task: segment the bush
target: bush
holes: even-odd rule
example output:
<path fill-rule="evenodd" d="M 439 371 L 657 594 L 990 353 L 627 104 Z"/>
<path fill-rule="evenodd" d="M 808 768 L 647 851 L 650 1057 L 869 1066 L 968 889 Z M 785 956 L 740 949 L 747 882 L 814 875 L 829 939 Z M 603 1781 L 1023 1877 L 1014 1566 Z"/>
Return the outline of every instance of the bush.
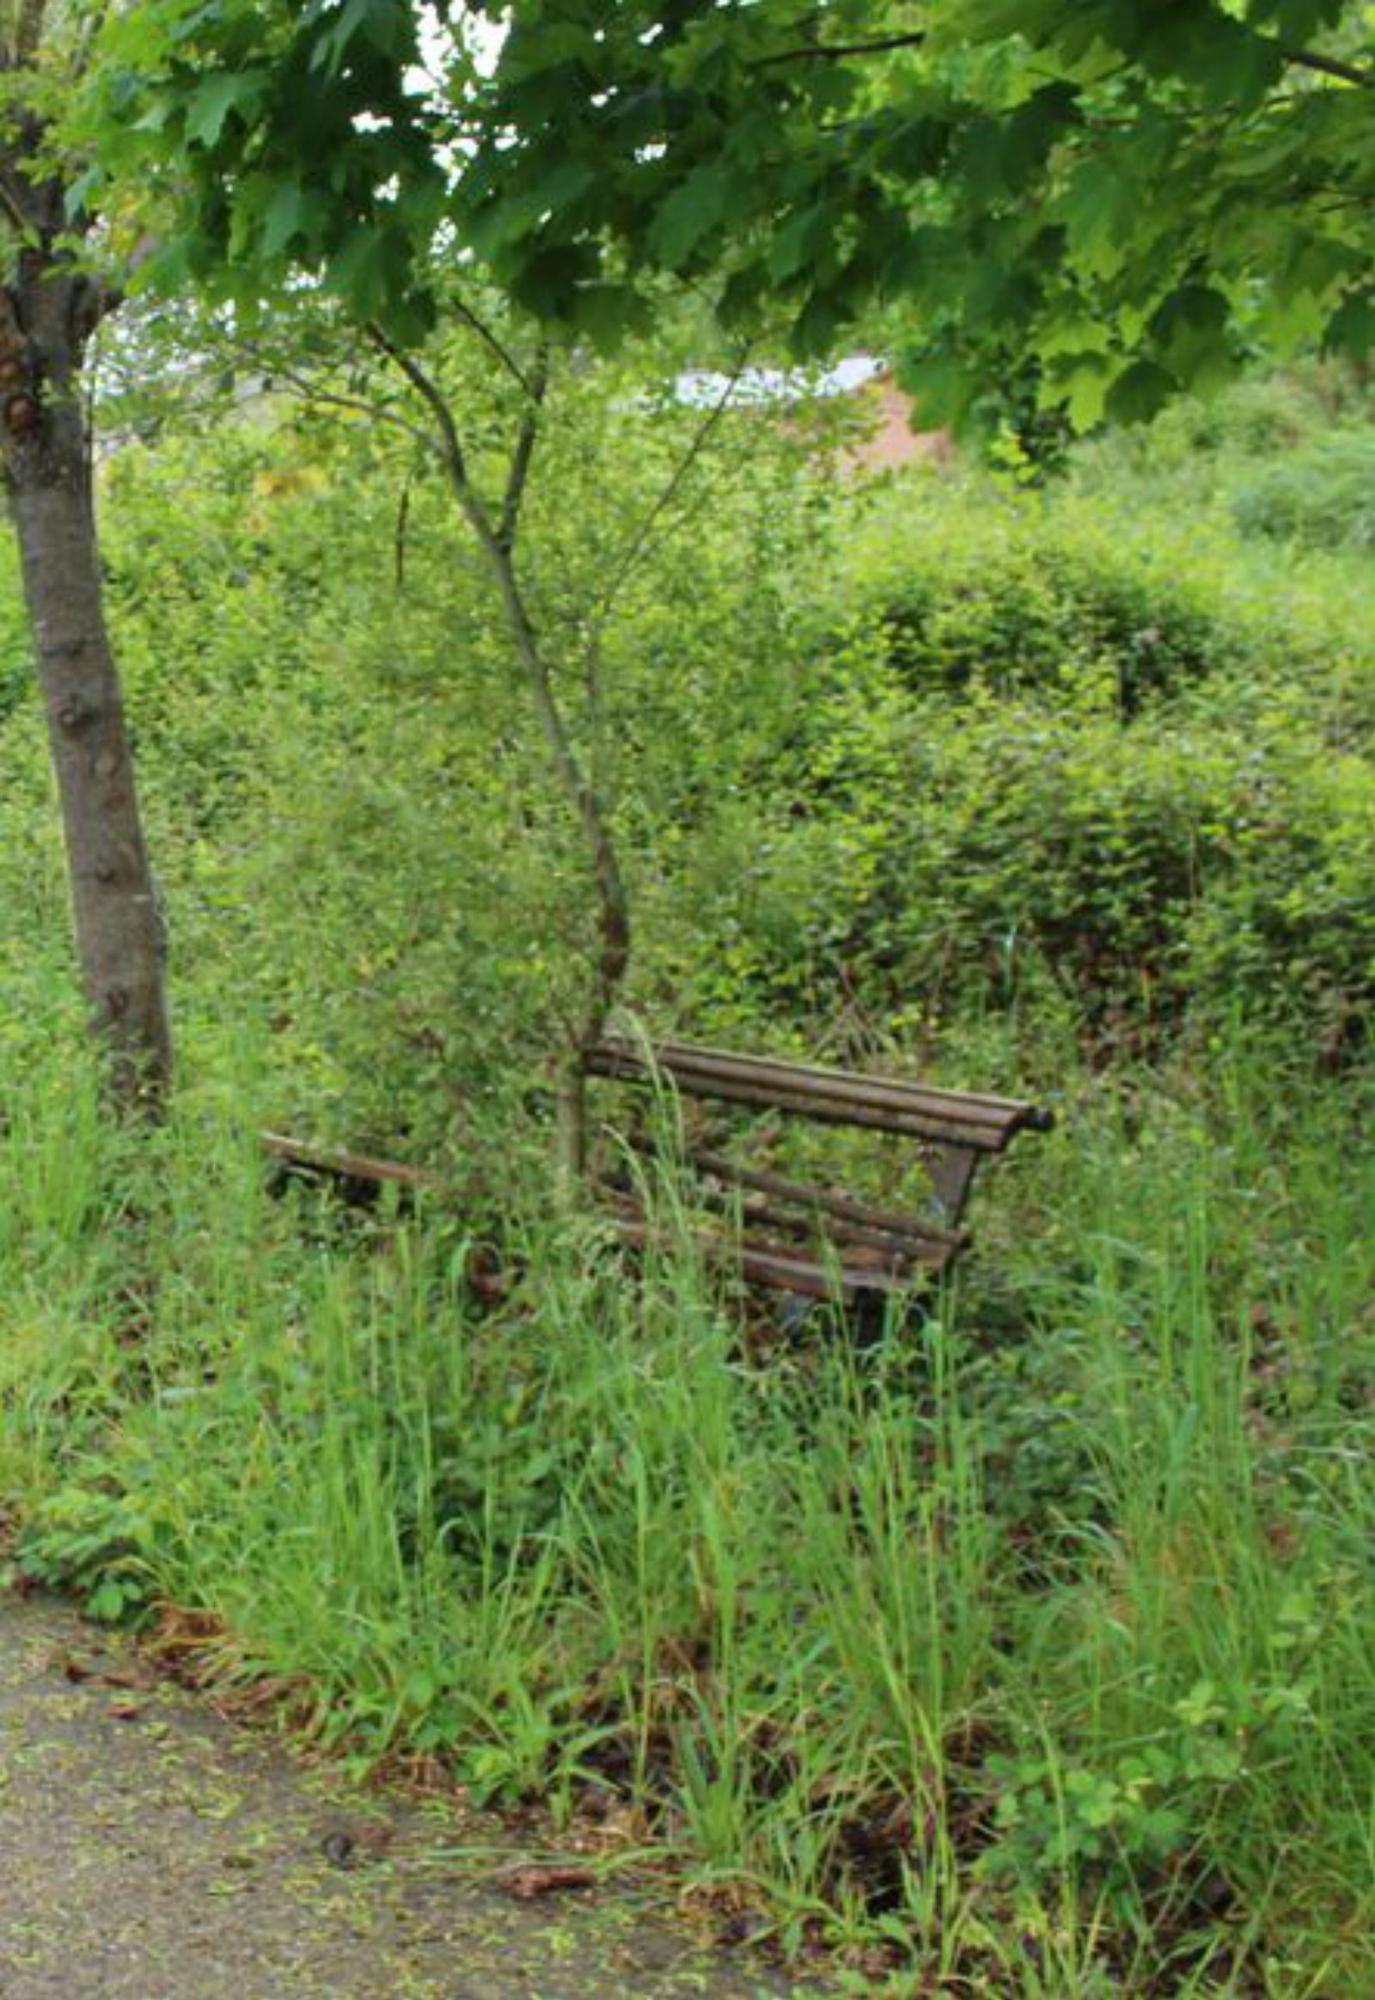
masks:
<path fill-rule="evenodd" d="M 1020 497 L 965 476 L 919 475 L 871 496 L 824 500 L 756 454 L 695 522 L 692 561 L 672 539 L 632 583 L 604 637 L 606 761 L 631 877 L 639 954 L 629 997 L 651 1023 L 808 1042 L 862 1025 L 872 1040 L 1008 1007 L 1138 1048 L 1234 1009 L 1279 1022 L 1308 1050 L 1347 1049 L 1371 995 L 1371 828 L 1362 749 L 1375 716 L 1375 626 L 1358 593 L 1335 588 L 1332 557 L 1259 562 L 1224 532 L 1063 491 Z M 187 1035 L 213 1039 L 227 1002 L 261 1045 L 268 1115 L 346 1140 L 436 1157 L 469 1149 L 497 1122 L 528 1128 L 587 950 L 586 880 L 481 582 L 428 489 L 413 492 L 404 588 L 394 574 L 395 472 L 360 429 L 326 439 L 257 430 L 118 455 L 105 474 L 110 604 L 141 753 L 153 852 L 171 912 L 174 988 Z M 11 957 L 50 956 L 66 927 L 36 703 L 3 731 Z M 604 564 L 607 528 L 562 511 L 531 563 L 548 619 L 570 619 Z"/>
<path fill-rule="evenodd" d="M 955 720 L 938 705 L 886 707 L 838 692 L 814 711 L 815 742 L 795 745 L 787 792 L 776 799 L 773 831 L 735 894 L 731 932 L 753 940 L 753 966 L 731 960 L 731 979 L 758 978 L 777 1006 L 806 1002 L 822 1015 L 856 995 L 878 1019 L 915 1012 L 929 1025 L 971 1006 L 1004 1005 L 1050 978 L 1092 1032 L 1150 1039 L 1193 1016 L 1212 1020 L 1234 1008 L 1287 1024 L 1315 1049 L 1353 1035 L 1375 992 L 1375 807 L 1362 760 L 1333 760 L 1318 740 L 1296 738 L 1282 714 L 1260 733 L 1142 723 L 1126 732 L 1108 718 L 1058 716 L 1029 703 L 975 703 Z"/>
<path fill-rule="evenodd" d="M 818 649 L 860 628 L 877 634 L 894 669 L 913 692 L 963 697 L 974 692 L 1040 696 L 1061 705 L 1133 718 L 1158 701 L 1188 698 L 1220 677 L 1231 685 L 1287 682 L 1310 662 L 1331 679 L 1355 646 L 1375 656 L 1375 627 L 1360 591 L 1333 590 L 1329 579 L 1288 575 L 1279 589 L 1273 567 L 1251 567 L 1228 536 L 1193 520 L 1175 521 L 1133 510 L 1129 496 L 1009 495 L 986 485 L 936 479 L 896 490 L 850 530 L 839 575 L 824 602 Z"/>
<path fill-rule="evenodd" d="M 1375 429 L 1321 439 L 1266 468 L 1237 491 L 1232 504 L 1237 523 L 1243 532 L 1310 547 L 1375 549 Z"/>

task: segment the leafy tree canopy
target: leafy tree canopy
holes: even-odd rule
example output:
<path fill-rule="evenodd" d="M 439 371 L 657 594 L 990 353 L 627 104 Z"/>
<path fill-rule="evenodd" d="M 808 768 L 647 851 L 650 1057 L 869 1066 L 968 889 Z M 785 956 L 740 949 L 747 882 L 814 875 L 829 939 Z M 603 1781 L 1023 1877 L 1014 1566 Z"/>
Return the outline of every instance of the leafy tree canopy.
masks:
<path fill-rule="evenodd" d="M 891 306 L 914 329 L 912 380 L 945 415 L 959 418 L 993 354 L 1034 360 L 1045 406 L 1067 406 L 1077 423 L 1148 415 L 1177 387 L 1208 387 L 1256 343 L 1281 353 L 1321 343 L 1360 354 L 1375 344 L 1375 8 L 1345 0 L 998 0 L 819 0 L 532 0 L 464 10 L 385 0 L 150 0 L 115 17 L 96 110 L 107 171 L 133 165 L 172 194 L 181 226 L 161 271 L 255 288 L 290 268 L 316 270 L 361 313 L 404 335 L 424 329 L 435 253 L 478 260 L 523 307 L 592 339 L 608 339 L 651 318 L 663 274 L 708 288 L 726 326 L 785 322 L 798 351 L 821 354 L 859 318 Z"/>

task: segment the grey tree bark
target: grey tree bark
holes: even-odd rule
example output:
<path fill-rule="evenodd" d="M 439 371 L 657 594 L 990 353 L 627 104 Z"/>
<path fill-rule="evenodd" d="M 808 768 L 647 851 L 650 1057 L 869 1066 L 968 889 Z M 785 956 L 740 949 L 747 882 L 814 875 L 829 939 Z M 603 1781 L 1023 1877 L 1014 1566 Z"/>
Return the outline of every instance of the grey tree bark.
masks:
<path fill-rule="evenodd" d="M 0 294 L 0 439 L 65 830 L 78 960 L 94 1030 L 110 1049 L 112 1092 L 123 1109 L 155 1109 L 170 1079 L 172 1048 L 165 994 L 163 929 L 143 833 L 120 683 L 104 617 L 88 436 L 80 391 L 82 363 L 105 302 L 101 289 L 55 250 L 21 250 L 12 282 Z"/>

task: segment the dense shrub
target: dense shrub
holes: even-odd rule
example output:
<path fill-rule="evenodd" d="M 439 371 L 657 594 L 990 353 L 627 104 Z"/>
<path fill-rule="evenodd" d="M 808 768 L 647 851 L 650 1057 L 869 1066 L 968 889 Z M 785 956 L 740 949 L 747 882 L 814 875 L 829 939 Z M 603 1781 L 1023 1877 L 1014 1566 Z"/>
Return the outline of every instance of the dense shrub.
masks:
<path fill-rule="evenodd" d="M 1309 672 L 1341 680 L 1354 648 L 1375 659 L 1375 622 L 1354 587 L 1250 565 L 1227 533 L 1194 521 L 1140 515 L 1127 500 L 1066 493 L 1019 495 L 936 475 L 885 496 L 853 525 L 829 596 L 830 636 L 861 628 L 878 633 L 894 669 L 913 692 L 1035 694 L 1063 705 L 1133 717 L 1155 701 L 1191 698 L 1220 675 L 1239 693 L 1250 683 L 1273 686 Z"/>
<path fill-rule="evenodd" d="M 1235 517 L 1243 532 L 1323 548 L 1375 549 L 1375 429 L 1324 438 L 1271 464 L 1238 489 L 1232 502 Z"/>
<path fill-rule="evenodd" d="M 616 797 L 639 929 L 630 1001 L 650 1019 L 740 1036 L 828 1037 L 851 1009 L 879 1035 L 924 1032 L 991 1009 L 1048 1010 L 1105 1046 L 1145 1047 L 1231 1011 L 1283 1022 L 1306 1051 L 1348 1048 L 1372 997 L 1374 841 L 1364 747 L 1375 711 L 1375 622 L 1330 557 L 1257 564 L 1218 526 L 1144 517 L 1074 491 L 1024 497 L 959 476 L 923 475 L 841 503 L 810 491 L 789 459 L 739 459 L 685 539 L 655 550 L 602 635 L 604 771 Z M 271 1114 L 358 1141 L 461 1152 L 495 1123 L 538 1102 L 588 937 L 586 880 L 479 574 L 428 488 L 413 489 L 402 576 L 395 551 L 399 471 L 365 434 L 254 430 L 120 453 L 105 473 L 109 597 L 145 773 L 152 844 L 170 911 L 178 1008 L 194 1034 L 232 1005 L 264 1038 Z M 650 474 L 616 430 L 569 455 L 562 492 L 587 500 L 540 523 L 529 576 L 553 633 L 571 629 L 606 568 L 609 528 L 590 505 L 591 473 L 626 456 L 621 533 Z M 66 913 L 50 823 L 40 872 L 29 865 L 47 787 L 37 714 L 4 734 L 8 896 L 31 950 L 37 925 L 60 941 Z"/>
<path fill-rule="evenodd" d="M 1213 1019 L 1233 1009 L 1290 1023 L 1316 1048 L 1355 1031 L 1375 992 L 1375 797 L 1363 760 L 1331 760 L 1319 742 L 1296 738 L 1282 713 L 1264 731 L 1143 723 L 1126 732 L 1110 719 L 1054 714 L 1041 705 L 983 700 L 954 718 L 937 704 L 877 703 L 838 690 L 813 709 L 814 740 L 795 743 L 772 842 L 736 884 L 732 934 L 751 943 L 730 958 L 730 979 L 756 978 L 780 1005 L 804 1003 L 823 1015 L 854 994 L 880 1018 L 913 1013 L 930 1023 L 972 1004 L 1006 1003 L 1049 975 L 1091 1030 L 1151 1038 L 1195 1014 Z"/>
<path fill-rule="evenodd" d="M 1188 516 L 1192 526 L 1202 525 L 1210 514 L 1232 526 L 1230 504 L 1234 493 L 1285 454 L 1304 453 L 1335 436 L 1375 423 L 1375 390 L 1366 371 L 1338 363 L 1308 362 L 1277 373 L 1246 376 L 1223 392 L 1203 398 L 1175 398 L 1149 425 L 1101 432 L 1075 446 L 1069 466 L 1069 484 L 1117 512 L 1123 500 L 1138 513 L 1146 507 L 1158 526 L 1171 514 Z"/>
<path fill-rule="evenodd" d="M 962 694 L 981 687 L 1001 693 L 1037 691 L 1077 705 L 1107 705 L 1129 718 L 1152 696 L 1172 694 L 1229 662 L 1238 643 L 1199 590 L 1123 557 L 1104 540 L 1018 533 L 1016 520 L 1008 539 L 975 539 L 952 557 L 946 550 L 913 551 L 902 574 L 883 580 L 878 618 L 894 668 L 915 691 Z"/>

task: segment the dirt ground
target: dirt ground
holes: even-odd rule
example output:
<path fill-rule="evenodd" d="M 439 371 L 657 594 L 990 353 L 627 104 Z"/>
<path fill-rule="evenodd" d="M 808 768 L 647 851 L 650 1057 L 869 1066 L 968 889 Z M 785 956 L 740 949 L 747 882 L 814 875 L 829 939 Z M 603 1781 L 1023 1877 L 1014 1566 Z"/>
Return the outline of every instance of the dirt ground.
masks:
<path fill-rule="evenodd" d="M 602 1996 L 714 1996 L 738 2000 L 790 1992 L 787 1980 L 711 1952 L 651 1905 L 650 1889 L 571 1890 L 525 1902 L 513 1894 L 526 1861 L 498 1826 L 350 1790 L 337 1775 L 302 1768 L 269 1734 L 229 1723 L 201 1698 L 150 1678 L 127 1649 L 62 1606 L 0 1594 L 0 1997 L 12 2000 L 278 2000 L 298 1995 L 343 2000 L 602 2000 Z"/>

